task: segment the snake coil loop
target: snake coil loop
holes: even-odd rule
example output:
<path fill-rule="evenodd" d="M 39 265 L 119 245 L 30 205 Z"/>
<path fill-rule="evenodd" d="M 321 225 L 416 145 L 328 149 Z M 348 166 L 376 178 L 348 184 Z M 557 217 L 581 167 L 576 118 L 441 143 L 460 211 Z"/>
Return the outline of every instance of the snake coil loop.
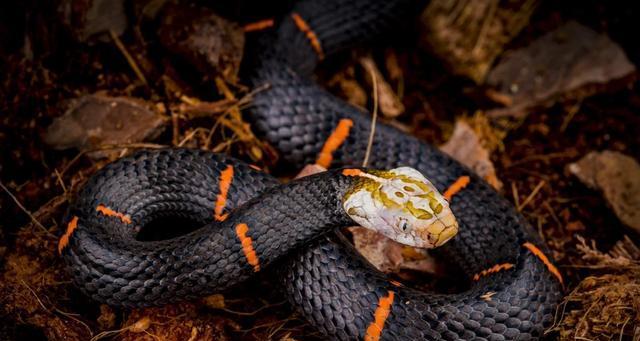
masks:
<path fill-rule="evenodd" d="M 402 182 L 387 181 L 384 186 L 372 188 L 370 182 L 384 178 L 389 174 L 354 168 L 330 171 L 280 185 L 274 178 L 226 156 L 199 151 L 179 149 L 143 151 L 106 166 L 89 180 L 71 209 L 66 230 L 58 245 L 77 286 L 95 300 L 125 307 L 154 305 L 203 296 L 232 286 L 283 258 L 281 278 L 287 297 L 310 322 L 329 338 L 374 340 L 463 339 L 486 340 L 528 340 L 540 338 L 552 322 L 555 309 L 561 297 L 562 278 L 524 218 L 480 178 L 432 146 L 384 124 L 377 125 L 370 163 L 376 170 L 410 166 L 426 176 L 433 183 L 423 188 L 402 184 L 397 192 L 390 190 Z M 255 131 L 278 150 L 284 163 L 296 166 L 317 162 L 333 169 L 358 164 L 364 157 L 371 121 L 364 113 L 327 93 L 308 79 L 317 61 L 354 44 L 379 39 L 415 13 L 417 4 L 409 0 L 309 0 L 297 2 L 290 14 L 282 18 L 276 28 L 260 37 L 254 60 L 246 60 L 245 78 L 255 87 L 269 84 L 268 90 L 257 93 L 247 115 Z M 457 265 L 471 284 L 466 291 L 454 294 L 423 293 L 389 280 L 361 257 L 339 234 L 330 233 L 336 229 L 353 224 L 353 220 L 373 226 L 385 226 L 382 232 L 391 236 L 410 227 L 421 226 L 429 233 L 414 233 L 403 242 L 439 247 L 457 232 L 457 236 L 435 251 Z M 136 231 L 153 221 L 174 215 L 188 217 L 204 227 L 167 241 L 136 241 Z M 426 201 L 419 203 L 403 195 L 412 190 L 419 191 Z M 394 216 L 377 215 L 381 202 L 395 210 Z M 431 194 L 435 189 L 444 193 L 445 200 Z"/>

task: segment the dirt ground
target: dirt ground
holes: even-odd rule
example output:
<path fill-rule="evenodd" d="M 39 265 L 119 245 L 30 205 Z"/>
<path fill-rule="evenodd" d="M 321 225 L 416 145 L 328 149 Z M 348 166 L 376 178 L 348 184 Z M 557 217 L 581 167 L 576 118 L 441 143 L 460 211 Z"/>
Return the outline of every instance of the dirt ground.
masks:
<path fill-rule="evenodd" d="M 0 236 L 0 339 L 51 340 L 132 339 L 300 340 L 321 339 L 320 335 L 292 310 L 278 290 L 270 290 L 268 272 L 228 292 L 197 301 L 149 309 L 121 310 L 94 303 L 73 287 L 56 250 L 66 208 L 86 179 L 109 161 L 141 148 L 178 145 L 224 152 L 272 170 L 276 152 L 253 134 L 240 115 L 251 90 L 234 81 L 233 71 L 219 69 L 208 73 L 177 46 L 168 46 L 160 39 L 167 11 L 150 14 L 162 1 L 131 1 L 123 12 L 127 20 L 122 32 L 111 31 L 98 37 L 84 38 L 78 28 L 88 20 L 81 9 L 92 1 L 47 0 L 0 4 Z M 457 122 L 466 121 L 478 135 L 501 186 L 500 192 L 517 206 L 544 239 L 565 279 L 566 297 L 546 338 L 569 340 L 640 340 L 640 256 L 638 232 L 622 222 L 603 191 L 588 187 L 568 167 L 593 151 L 612 150 L 640 161 L 640 89 L 636 69 L 625 77 L 560 93 L 552 99 L 527 107 L 525 115 L 491 116 L 492 110 L 510 102 L 487 85 L 458 74 L 431 50 L 419 45 L 421 30 L 410 28 L 388 44 L 342 53 L 323 62 L 317 73 L 318 81 L 338 96 L 371 109 L 373 103 L 362 58 L 370 55 L 404 110 L 397 118 L 382 118 L 435 145 L 450 140 Z M 631 65 L 640 65 L 640 46 L 634 33 L 640 11 L 622 2 L 572 1 L 539 3 L 519 34 L 508 41 L 492 65 L 499 63 L 508 52 L 523 48 L 572 20 L 608 38 L 623 51 Z M 163 129 L 143 125 L 133 133 L 135 142 L 74 145 L 58 150 L 46 137 L 51 123 L 75 105 L 74 99 L 93 94 L 139 100 Z M 214 5 L 193 1 L 193 6 L 206 7 L 238 27 L 286 12 L 289 2 L 270 7 L 249 2 Z M 61 14 L 61 3 L 74 7 L 71 17 Z M 189 10 L 183 1 L 171 13 Z"/>

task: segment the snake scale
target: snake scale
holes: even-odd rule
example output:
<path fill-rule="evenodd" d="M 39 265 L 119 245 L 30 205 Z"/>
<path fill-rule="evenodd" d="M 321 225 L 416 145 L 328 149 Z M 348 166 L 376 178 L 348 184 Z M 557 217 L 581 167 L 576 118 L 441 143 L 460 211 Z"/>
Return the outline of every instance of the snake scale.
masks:
<path fill-rule="evenodd" d="M 528 340 L 541 338 L 553 321 L 554 311 L 561 297 L 562 277 L 547 255 L 547 251 L 521 215 L 478 176 L 432 146 L 385 124 L 377 124 L 369 165 L 376 170 L 410 166 L 426 176 L 446 197 L 451 184 L 465 182 L 447 197 L 460 230 L 455 237 L 435 251 L 457 265 L 470 283 L 467 290 L 454 294 L 426 293 L 390 280 L 364 260 L 336 229 L 355 224 L 342 205 L 355 186 L 362 186 L 363 177 L 374 173 L 369 169 L 352 168 L 364 159 L 371 126 L 370 117 L 318 87 L 310 78 L 317 63 L 333 53 L 382 38 L 405 23 L 420 6 L 408 0 L 302 0 L 257 41 L 243 66 L 245 79 L 253 88 L 268 84 L 268 90 L 258 92 L 246 114 L 255 132 L 278 150 L 283 165 L 297 167 L 315 162 L 331 167 L 329 171 L 282 184 L 269 175 L 232 158 L 203 151 L 176 149 L 141 151 L 103 167 L 87 183 L 70 209 L 67 228 L 58 245 L 76 285 L 91 298 L 116 306 L 132 307 L 165 304 L 223 291 L 277 262 L 285 295 L 308 321 L 330 339 L 401 340 L 435 339 Z M 140 241 L 135 238 L 140 228 L 165 217 L 183 217 L 204 227 L 168 240 Z M 421 215 L 430 217 L 442 208 L 429 197 L 432 210 L 423 209 Z"/>

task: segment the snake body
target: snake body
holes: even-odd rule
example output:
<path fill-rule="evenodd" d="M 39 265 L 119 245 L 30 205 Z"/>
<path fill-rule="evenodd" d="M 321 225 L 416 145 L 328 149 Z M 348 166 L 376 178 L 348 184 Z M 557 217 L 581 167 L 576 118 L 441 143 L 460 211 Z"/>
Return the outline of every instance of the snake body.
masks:
<path fill-rule="evenodd" d="M 347 192 L 353 188 L 358 177 L 345 175 L 345 170 L 332 170 L 280 185 L 274 178 L 232 158 L 207 152 L 181 149 L 142 151 L 105 166 L 88 181 L 71 209 L 67 229 L 59 247 L 77 286 L 93 299 L 113 305 L 130 307 L 162 304 L 199 297 L 229 288 L 278 261 L 285 295 L 309 321 L 330 339 L 401 340 L 433 339 L 524 340 L 540 338 L 551 323 L 561 294 L 562 277 L 546 255 L 546 250 L 522 216 L 478 176 L 432 146 L 385 124 L 377 125 L 369 164 L 376 169 L 410 166 L 424 174 L 440 192 L 465 176 L 468 185 L 450 198 L 449 204 L 459 223 L 459 234 L 437 251 L 458 266 L 471 283 L 467 290 L 454 294 L 423 293 L 390 280 L 364 260 L 342 236 L 331 232 L 354 223 L 341 205 Z M 253 86 L 269 85 L 268 90 L 257 93 L 248 114 L 254 130 L 278 150 L 285 164 L 299 166 L 321 160 L 334 168 L 357 165 L 363 160 L 372 123 L 367 115 L 327 93 L 312 82 L 309 76 L 318 60 L 349 46 L 379 37 L 401 23 L 417 7 L 409 0 L 300 1 L 260 43 L 261 49 L 248 64 L 246 77 Z M 181 216 L 205 227 L 175 238 L 158 241 L 137 241 L 138 228 L 168 216 Z M 342 125 L 344 140 L 326 155 L 327 139 Z"/>

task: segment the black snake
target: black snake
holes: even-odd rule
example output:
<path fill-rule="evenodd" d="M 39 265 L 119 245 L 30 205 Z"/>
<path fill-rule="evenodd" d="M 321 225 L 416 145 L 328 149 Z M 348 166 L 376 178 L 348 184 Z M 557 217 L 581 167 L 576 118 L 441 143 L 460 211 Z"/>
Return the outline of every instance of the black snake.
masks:
<path fill-rule="evenodd" d="M 335 229 L 355 224 L 343 204 L 356 187 L 372 190 L 363 178 L 372 174 L 384 178 L 387 173 L 356 168 L 331 170 L 282 185 L 272 177 L 228 156 L 193 150 L 173 149 L 139 152 L 104 167 L 90 179 L 71 208 L 67 229 L 58 246 L 77 284 L 88 296 L 111 305 L 131 307 L 163 304 L 202 296 L 228 288 L 279 260 L 286 296 L 313 325 L 332 339 L 434 339 L 523 340 L 540 338 L 551 323 L 561 294 L 562 277 L 545 254 L 545 248 L 516 210 L 480 178 L 432 146 L 387 125 L 378 124 L 369 163 L 375 170 L 407 166 L 419 170 L 442 192 L 463 178 L 465 187 L 456 194 L 449 193 L 449 205 L 459 224 L 459 234 L 437 251 L 459 266 L 471 283 L 469 290 L 454 294 L 423 293 L 391 281 L 360 257 Z M 257 93 L 247 116 L 255 131 L 277 149 L 286 165 L 299 166 L 316 162 L 338 168 L 362 163 L 371 126 L 369 116 L 329 94 L 308 79 L 318 61 L 339 50 L 380 37 L 407 20 L 418 7 L 410 0 L 299 1 L 257 45 L 245 65 L 246 80 L 256 87 L 268 83 L 269 89 Z M 141 227 L 168 216 L 183 216 L 206 227 L 178 237 L 159 241 L 138 241 L 135 236 Z M 431 209 L 411 208 L 413 216 L 429 217 L 444 208 L 423 193 Z M 438 236 L 431 244 L 441 244 Z M 412 228 L 403 223 L 400 229 Z"/>

